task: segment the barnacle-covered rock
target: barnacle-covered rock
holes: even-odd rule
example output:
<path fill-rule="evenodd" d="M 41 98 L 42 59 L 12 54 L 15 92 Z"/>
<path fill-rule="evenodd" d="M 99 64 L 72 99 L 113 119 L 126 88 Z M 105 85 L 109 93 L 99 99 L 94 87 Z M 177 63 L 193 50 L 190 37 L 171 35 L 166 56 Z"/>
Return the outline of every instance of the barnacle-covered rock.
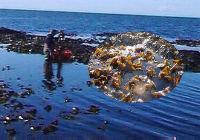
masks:
<path fill-rule="evenodd" d="M 92 56 L 89 62 L 89 73 L 92 80 L 94 84 L 102 89 L 105 93 L 107 95 L 125 102 L 143 102 L 162 97 L 169 93 L 180 81 L 183 71 L 182 60 L 178 57 L 178 52 L 175 47 L 165 40 L 156 35 L 150 33 L 140 32 L 135 33 L 130 33 L 120 34 L 112 37 L 100 45 Z"/>

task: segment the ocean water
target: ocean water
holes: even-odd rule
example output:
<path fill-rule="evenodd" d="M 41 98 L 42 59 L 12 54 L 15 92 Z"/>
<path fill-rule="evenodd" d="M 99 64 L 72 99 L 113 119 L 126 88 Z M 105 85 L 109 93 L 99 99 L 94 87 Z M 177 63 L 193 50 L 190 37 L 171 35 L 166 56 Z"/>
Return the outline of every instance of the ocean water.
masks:
<path fill-rule="evenodd" d="M 56 29 L 65 30 L 65 32 L 72 33 L 82 34 L 86 35 L 90 34 L 108 32 L 115 32 L 140 31 L 146 31 L 155 33 L 163 37 L 172 39 L 176 38 L 187 39 L 200 39 L 200 18 L 183 18 L 167 17 L 145 16 L 119 15 L 105 14 L 94 14 L 80 13 L 58 12 L 52 12 L 30 11 L 4 10 L 0 10 L 0 27 L 5 27 L 25 31 L 33 33 L 45 33 L 52 29 Z"/>
<path fill-rule="evenodd" d="M 88 69 L 87 65 L 76 63 L 71 63 L 63 64 L 61 69 L 58 69 L 58 64 L 52 64 L 53 75 L 52 80 L 55 84 L 55 89 L 51 91 L 47 90 L 48 88 L 43 81 L 45 78 L 45 70 L 44 60 L 42 55 L 28 54 L 19 54 L 12 52 L 8 52 L 0 48 L 0 68 L 10 65 L 11 70 L 0 71 L 0 80 L 6 81 L 15 91 L 20 91 L 20 85 L 30 86 L 36 93 L 24 99 L 19 99 L 20 102 L 34 106 L 38 109 L 37 114 L 46 118 L 39 121 L 45 125 L 55 120 L 59 120 L 58 130 L 45 136 L 41 131 L 33 133 L 30 129 L 31 123 L 15 122 L 9 125 L 4 125 L 0 122 L 0 135 L 3 140 L 9 138 L 6 132 L 6 128 L 15 128 L 17 133 L 13 138 L 20 139 L 111 139 L 176 139 L 198 139 L 200 135 L 200 73 L 185 72 L 179 85 L 169 94 L 161 99 L 143 103 L 124 103 L 116 100 L 104 95 L 103 92 L 95 87 L 88 87 L 86 83 L 89 80 Z M 32 33 L 46 33 L 50 28 L 62 29 L 70 33 L 75 33 L 83 35 L 89 35 L 97 33 L 110 32 L 143 31 L 149 31 L 160 35 L 166 38 L 171 39 L 181 38 L 200 39 L 200 19 L 184 18 L 157 17 L 139 16 L 113 15 L 57 12 L 24 11 L 6 10 L 0 10 L 0 26 L 25 31 Z M 80 113 L 72 120 L 64 120 L 59 115 L 59 111 L 69 111 L 74 107 L 79 107 Z M 85 113 L 91 105 L 99 106 L 100 110 L 99 114 L 89 114 Z M 63 82 L 62 86 L 56 83 L 56 73 L 59 71 L 63 78 Z M 10 111 L 3 106 L 0 106 L 0 116 Z M 49 104 L 53 107 L 51 112 L 46 112 L 43 107 Z M 104 130 L 98 128 L 106 121 L 107 124 Z M 66 96 L 72 100 L 68 103 L 63 103 Z M 32 123 L 39 123 L 34 121 Z"/>

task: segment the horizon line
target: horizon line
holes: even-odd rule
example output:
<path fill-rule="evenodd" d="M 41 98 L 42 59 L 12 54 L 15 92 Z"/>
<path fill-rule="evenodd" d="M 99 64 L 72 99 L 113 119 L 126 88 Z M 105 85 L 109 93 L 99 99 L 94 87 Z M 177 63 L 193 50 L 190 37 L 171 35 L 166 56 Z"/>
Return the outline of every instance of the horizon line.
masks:
<path fill-rule="evenodd" d="M 8 8 L 0 8 L 0 10 L 11 10 L 26 11 L 34 11 L 49 12 L 60 12 L 77 13 L 92 14 L 100 14 L 115 15 L 120 15 L 135 16 L 145 16 L 158 17 L 162 17 L 177 18 L 192 18 L 199 19 L 200 17 L 196 17 L 190 16 L 192 17 L 186 16 L 181 16 L 165 15 L 158 15 L 144 14 L 146 15 L 142 14 L 136 14 L 120 13 L 116 13 L 100 12 L 92 12 L 86 11 L 88 12 L 84 11 L 65 11 L 55 10 L 39 9 L 25 9 L 21 8 L 23 9 Z"/>

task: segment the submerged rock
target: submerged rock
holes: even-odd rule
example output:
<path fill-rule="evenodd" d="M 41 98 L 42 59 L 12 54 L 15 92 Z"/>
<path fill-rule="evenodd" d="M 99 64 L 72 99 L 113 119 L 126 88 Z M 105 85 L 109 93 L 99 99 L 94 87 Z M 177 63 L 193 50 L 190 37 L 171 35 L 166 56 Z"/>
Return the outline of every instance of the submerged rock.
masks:
<path fill-rule="evenodd" d="M 42 130 L 44 134 L 46 134 L 54 132 L 58 129 L 57 128 L 55 125 L 51 124 L 47 126 Z"/>
<path fill-rule="evenodd" d="M 87 110 L 88 112 L 98 114 L 100 110 L 100 108 L 94 105 L 91 105 L 89 109 Z"/>

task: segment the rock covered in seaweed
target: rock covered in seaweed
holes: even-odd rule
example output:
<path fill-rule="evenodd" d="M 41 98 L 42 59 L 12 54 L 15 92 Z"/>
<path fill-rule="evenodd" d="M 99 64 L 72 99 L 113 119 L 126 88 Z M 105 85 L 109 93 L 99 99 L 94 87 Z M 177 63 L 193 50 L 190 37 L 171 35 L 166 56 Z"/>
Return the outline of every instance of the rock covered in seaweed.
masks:
<path fill-rule="evenodd" d="M 179 82 L 183 73 L 183 68 L 182 61 L 179 57 L 178 52 L 175 47 L 165 40 L 153 34 L 142 32 L 135 33 L 130 33 L 120 34 L 111 38 L 100 45 L 91 57 L 89 64 L 89 72 L 92 79 L 92 83 L 97 86 L 101 88 L 107 95 L 120 100 L 127 102 L 139 102 L 148 101 L 155 98 L 159 98 L 169 93 Z"/>
<path fill-rule="evenodd" d="M 18 31 L 1 27 L 0 30 L 0 43 L 9 44 L 10 44 L 7 48 L 8 51 L 12 51 L 22 53 L 37 53 L 42 54 L 43 52 L 43 46 L 45 38 L 45 36 L 28 34 L 27 33 L 22 31 Z M 91 35 L 94 37 L 85 39 L 81 38 L 77 38 L 75 34 L 71 34 L 67 33 L 69 34 L 65 34 L 64 47 L 65 47 L 71 50 L 74 56 L 72 61 L 76 61 L 87 64 L 91 55 L 95 50 L 96 49 L 92 44 L 96 46 L 100 43 L 106 39 L 106 37 L 109 37 L 117 35 L 116 33 L 105 33 L 95 34 Z M 186 67 L 186 70 L 189 71 L 199 72 L 200 70 L 200 65 L 199 61 L 200 57 L 200 52 L 197 51 L 181 50 L 180 56 L 182 59 Z M 178 40 L 171 43 L 174 44 L 182 44 L 190 46 L 195 46 L 199 45 L 199 40 Z M 104 38 L 100 40 L 98 38 Z M 109 44 L 109 41 L 105 42 Z"/>

